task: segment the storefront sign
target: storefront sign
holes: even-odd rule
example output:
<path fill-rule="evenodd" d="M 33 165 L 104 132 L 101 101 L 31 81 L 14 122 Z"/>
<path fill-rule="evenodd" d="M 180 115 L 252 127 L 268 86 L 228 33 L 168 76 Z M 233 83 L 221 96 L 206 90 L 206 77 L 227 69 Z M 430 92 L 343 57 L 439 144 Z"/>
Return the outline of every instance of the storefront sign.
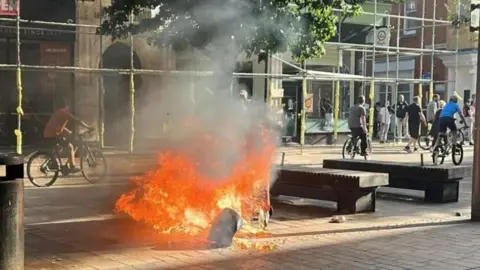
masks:
<path fill-rule="evenodd" d="M 18 12 L 17 4 L 18 4 L 20 0 L 0 0 L 0 15 L 3 16 L 17 16 Z"/>
<path fill-rule="evenodd" d="M 27 29 L 21 27 L 28 27 L 25 25 L 21 25 L 20 36 L 23 38 L 41 39 L 56 40 L 75 40 L 75 33 L 71 33 L 60 31 L 51 30 L 37 29 L 31 29 L 33 28 Z M 17 33 L 15 26 L 0 25 L 0 36 L 5 37 L 15 37 Z M 30 27 L 32 26 L 27 26 Z"/>

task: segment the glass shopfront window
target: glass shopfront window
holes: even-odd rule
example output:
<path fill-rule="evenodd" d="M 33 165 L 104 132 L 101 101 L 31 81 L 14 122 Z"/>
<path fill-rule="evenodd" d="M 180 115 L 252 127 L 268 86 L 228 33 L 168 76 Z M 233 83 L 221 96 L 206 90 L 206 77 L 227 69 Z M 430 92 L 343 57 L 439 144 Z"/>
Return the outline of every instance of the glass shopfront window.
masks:
<path fill-rule="evenodd" d="M 22 71 L 23 102 L 22 106 L 24 113 L 22 120 L 22 129 L 25 145 L 30 145 L 38 143 L 41 139 L 44 127 L 50 116 L 54 111 L 61 100 L 71 103 L 73 91 L 73 74 L 66 72 L 43 70 L 30 70 L 25 67 Z M 14 131 L 17 127 L 18 121 L 16 110 L 18 103 L 18 92 L 16 82 L 16 70 L 12 69 L 0 69 L 0 78 L 2 81 L 2 91 L 0 91 L 0 128 L 1 141 L 3 145 L 11 145 L 15 144 L 15 138 Z M 31 42 L 25 41 L 20 47 L 22 64 L 29 65 L 62 66 L 66 66 L 71 65 L 71 44 L 65 43 L 47 43 Z M 0 62 L 11 64 L 16 64 L 16 42 L 13 40 L 0 43 Z"/>

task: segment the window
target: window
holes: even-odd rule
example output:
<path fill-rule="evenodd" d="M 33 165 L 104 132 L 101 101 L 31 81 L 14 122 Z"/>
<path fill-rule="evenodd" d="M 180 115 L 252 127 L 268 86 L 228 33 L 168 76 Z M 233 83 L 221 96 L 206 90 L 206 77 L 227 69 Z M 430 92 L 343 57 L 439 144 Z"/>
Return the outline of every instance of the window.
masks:
<path fill-rule="evenodd" d="M 406 35 L 414 35 L 416 34 L 416 30 L 415 28 L 417 24 L 417 20 L 406 19 L 405 17 L 404 21 L 403 30 L 403 34 Z M 409 0 L 404 3 L 404 16 L 407 17 L 415 17 L 416 9 L 416 2 L 413 0 Z"/>

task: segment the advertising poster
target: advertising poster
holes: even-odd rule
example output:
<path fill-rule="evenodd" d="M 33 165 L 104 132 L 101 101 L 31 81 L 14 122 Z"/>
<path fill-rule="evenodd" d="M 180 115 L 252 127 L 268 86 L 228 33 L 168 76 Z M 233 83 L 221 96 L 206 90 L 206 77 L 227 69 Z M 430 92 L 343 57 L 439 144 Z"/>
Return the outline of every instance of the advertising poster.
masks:
<path fill-rule="evenodd" d="M 305 108 L 305 112 L 308 113 L 313 113 L 313 94 L 307 94 L 306 98 L 305 99 L 305 105 L 304 103 Z"/>

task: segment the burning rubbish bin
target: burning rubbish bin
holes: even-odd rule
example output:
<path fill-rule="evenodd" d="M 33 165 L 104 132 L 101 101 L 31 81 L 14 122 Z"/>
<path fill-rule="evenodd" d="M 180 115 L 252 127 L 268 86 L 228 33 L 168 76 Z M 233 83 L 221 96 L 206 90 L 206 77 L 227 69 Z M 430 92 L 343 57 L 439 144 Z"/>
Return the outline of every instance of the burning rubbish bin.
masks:
<path fill-rule="evenodd" d="M 215 220 L 211 229 L 209 233 L 208 239 L 211 243 L 210 248 L 221 248 L 228 247 L 232 244 L 233 238 L 238 230 L 242 227 L 242 219 L 240 215 L 234 210 L 229 208 L 224 208 L 220 213 Z"/>
<path fill-rule="evenodd" d="M 0 176 L 0 224 L 1 228 L 0 233 L 0 269 L 17 270 L 24 270 L 24 184 L 23 180 L 24 176 L 24 165 L 23 156 L 15 154 L 0 154 L 0 166 L 5 166 L 5 171 L 4 176 Z"/>

